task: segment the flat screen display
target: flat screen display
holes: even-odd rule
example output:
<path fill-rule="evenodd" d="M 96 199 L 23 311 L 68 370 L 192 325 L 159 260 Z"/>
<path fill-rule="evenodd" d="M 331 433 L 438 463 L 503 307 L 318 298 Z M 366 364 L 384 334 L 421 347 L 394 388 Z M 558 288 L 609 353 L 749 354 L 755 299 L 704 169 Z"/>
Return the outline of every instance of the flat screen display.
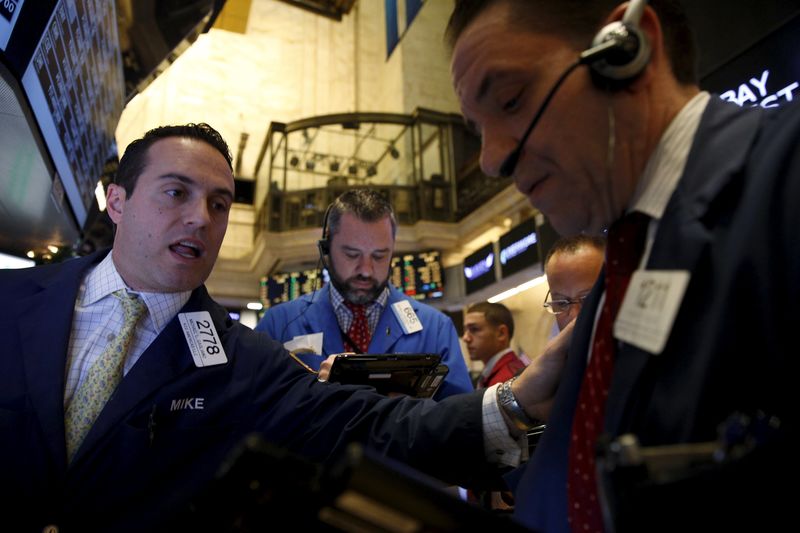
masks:
<path fill-rule="evenodd" d="M 443 297 L 443 274 L 439 251 L 417 253 L 409 253 L 393 257 L 391 262 L 390 279 L 393 285 L 409 297 L 419 300 L 438 298 Z"/>
<path fill-rule="evenodd" d="M 260 294 L 261 303 L 267 308 L 293 300 L 320 288 L 329 281 L 327 270 L 310 269 L 308 270 L 278 273 L 261 279 Z"/>
<path fill-rule="evenodd" d="M 117 28 L 115 2 L 97 2 L 89 0 L 60 0 L 55 6 L 22 77 L 22 86 L 27 96 L 78 224 L 83 227 L 95 198 L 95 189 L 106 161 L 117 156 L 114 132 L 124 105 L 124 84 Z"/>
<path fill-rule="evenodd" d="M 507 277 L 526 268 L 534 265 L 540 261 L 539 249 L 537 244 L 539 240 L 535 220 L 531 218 L 522 222 L 504 234 L 499 239 L 499 259 L 501 272 L 503 278 Z"/>
<path fill-rule="evenodd" d="M 744 52 L 703 78 L 701 83 L 702 88 L 719 94 L 722 99 L 744 106 L 778 107 L 789 102 L 800 98 L 800 16 L 799 14 L 759 41 Z"/>
<path fill-rule="evenodd" d="M 443 296 L 443 271 L 438 251 L 403 253 L 392 258 L 389 276 L 390 283 L 409 297 L 419 300 L 439 298 Z M 279 273 L 261 279 L 260 298 L 265 308 L 295 299 L 320 288 L 330 280 L 327 270 L 323 268 L 321 279 L 319 269 Z"/>
<path fill-rule="evenodd" d="M 492 284 L 497 280 L 495 268 L 495 258 L 494 243 L 489 243 L 476 251 L 465 258 L 463 269 L 466 293 L 469 294 Z"/>
<path fill-rule="evenodd" d="M 16 23 L 23 4 L 25 0 L 0 0 L 0 50 L 5 50 L 12 32 Z"/>

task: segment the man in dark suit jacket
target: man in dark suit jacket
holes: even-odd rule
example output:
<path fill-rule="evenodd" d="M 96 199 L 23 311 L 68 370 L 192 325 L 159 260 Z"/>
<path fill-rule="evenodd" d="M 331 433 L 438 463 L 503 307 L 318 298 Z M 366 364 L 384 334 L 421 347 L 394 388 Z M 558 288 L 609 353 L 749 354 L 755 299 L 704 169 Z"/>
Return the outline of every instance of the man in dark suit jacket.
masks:
<path fill-rule="evenodd" d="M 613 366 L 601 430 L 610 439 L 633 433 L 643 447 L 714 442 L 720 425 L 737 411 L 767 423 L 745 441 L 757 444 L 739 461 L 717 464 L 705 453 L 704 468 L 666 470 L 667 477 L 647 479 L 654 497 L 625 508 L 622 487 L 607 494 L 605 527 L 643 531 L 775 526 L 788 518 L 787 496 L 781 490 L 797 471 L 795 374 L 790 367 L 796 357 L 796 328 L 800 319 L 800 209 L 800 106 L 775 110 L 741 109 L 700 91 L 695 78 L 693 52 L 686 19 L 677 1 L 657 0 L 618 5 L 609 1 L 532 2 L 509 0 L 461 0 L 451 17 L 448 33 L 453 48 L 452 75 L 464 116 L 482 136 L 481 166 L 488 175 L 512 175 L 518 187 L 561 234 L 602 233 L 627 213 L 639 212 L 650 218 L 644 253 L 615 321 Z M 586 375 L 593 329 L 605 292 L 601 281 L 588 297 L 576 322 L 570 349 L 560 381 L 544 435 L 516 486 L 517 518 L 543 531 L 569 531 L 568 515 L 596 505 L 597 499 L 568 499 L 568 468 L 577 400 Z M 598 30 L 624 19 L 628 26 L 610 26 L 617 43 L 604 41 L 605 32 L 584 52 Z M 512 386 L 525 405 L 527 372 Z"/>
<path fill-rule="evenodd" d="M 180 511 L 209 482 L 232 447 L 256 430 L 268 440 L 319 462 L 336 455 L 348 442 L 357 441 L 455 484 L 496 477 L 502 469 L 485 461 L 496 452 L 483 442 L 486 406 L 482 394 L 462 395 L 441 401 L 387 398 L 368 388 L 321 383 L 295 363 L 278 343 L 231 320 L 202 286 L 214 263 L 225 232 L 234 189 L 230 155 L 223 139 L 207 124 L 158 127 L 130 145 L 120 163 L 115 183 L 108 187 L 108 212 L 116 227 L 113 250 L 55 265 L 0 273 L 0 336 L 3 340 L 0 363 L 0 522 L 9 531 L 41 531 L 51 525 L 66 531 L 151 531 L 162 528 L 171 514 Z M 73 404 L 94 360 L 103 357 L 104 349 L 120 331 L 123 313 L 112 294 L 123 290 L 146 303 L 146 315 L 139 320 L 125 359 L 124 375 L 71 457 L 65 443 L 65 411 Z"/>

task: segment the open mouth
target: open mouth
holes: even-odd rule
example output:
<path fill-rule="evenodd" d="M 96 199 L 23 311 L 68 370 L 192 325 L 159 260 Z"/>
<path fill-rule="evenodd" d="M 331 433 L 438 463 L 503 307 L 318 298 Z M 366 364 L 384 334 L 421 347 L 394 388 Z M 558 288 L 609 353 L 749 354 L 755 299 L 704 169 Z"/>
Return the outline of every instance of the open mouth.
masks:
<path fill-rule="evenodd" d="M 203 254 L 203 249 L 199 244 L 189 241 L 183 240 L 169 246 L 170 250 L 182 257 L 189 259 L 195 259 L 201 257 Z"/>

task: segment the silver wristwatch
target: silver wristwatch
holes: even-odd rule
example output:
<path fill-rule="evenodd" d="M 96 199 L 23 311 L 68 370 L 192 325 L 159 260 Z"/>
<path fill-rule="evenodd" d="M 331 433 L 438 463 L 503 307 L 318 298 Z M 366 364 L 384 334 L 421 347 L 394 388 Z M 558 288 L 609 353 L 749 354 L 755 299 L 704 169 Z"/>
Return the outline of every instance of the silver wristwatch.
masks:
<path fill-rule="evenodd" d="M 511 379 L 500 384 L 497 390 L 497 399 L 498 403 L 505 413 L 513 423 L 515 427 L 522 431 L 527 431 L 540 424 L 528 416 L 519 404 L 511 389 L 511 385 L 517 378 L 516 376 Z"/>

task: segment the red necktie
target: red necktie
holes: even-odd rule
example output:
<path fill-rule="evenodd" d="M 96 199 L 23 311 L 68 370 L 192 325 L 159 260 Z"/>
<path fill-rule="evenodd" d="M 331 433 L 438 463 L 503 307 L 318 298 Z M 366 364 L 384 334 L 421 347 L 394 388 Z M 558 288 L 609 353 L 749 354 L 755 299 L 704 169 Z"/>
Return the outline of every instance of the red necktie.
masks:
<path fill-rule="evenodd" d="M 366 306 L 362 304 L 354 304 L 348 301 L 344 301 L 346 306 L 353 314 L 353 320 L 347 334 L 350 340 L 356 343 L 356 346 L 353 346 L 345 339 L 344 346 L 347 351 L 356 351 L 362 353 L 367 353 L 370 341 L 370 335 L 366 313 Z"/>
<path fill-rule="evenodd" d="M 607 256 L 605 268 L 605 299 L 597 325 L 591 354 L 580 390 L 573 423 L 569 451 L 568 492 L 568 517 L 572 530 L 576 532 L 602 532 L 604 528 L 597 488 L 595 464 L 595 447 L 598 436 L 602 433 L 606 401 L 611 381 L 616 343 L 613 337 L 612 327 L 632 274 L 637 267 L 644 245 L 649 217 L 640 213 L 631 213 L 612 225 L 608 233 Z"/>

